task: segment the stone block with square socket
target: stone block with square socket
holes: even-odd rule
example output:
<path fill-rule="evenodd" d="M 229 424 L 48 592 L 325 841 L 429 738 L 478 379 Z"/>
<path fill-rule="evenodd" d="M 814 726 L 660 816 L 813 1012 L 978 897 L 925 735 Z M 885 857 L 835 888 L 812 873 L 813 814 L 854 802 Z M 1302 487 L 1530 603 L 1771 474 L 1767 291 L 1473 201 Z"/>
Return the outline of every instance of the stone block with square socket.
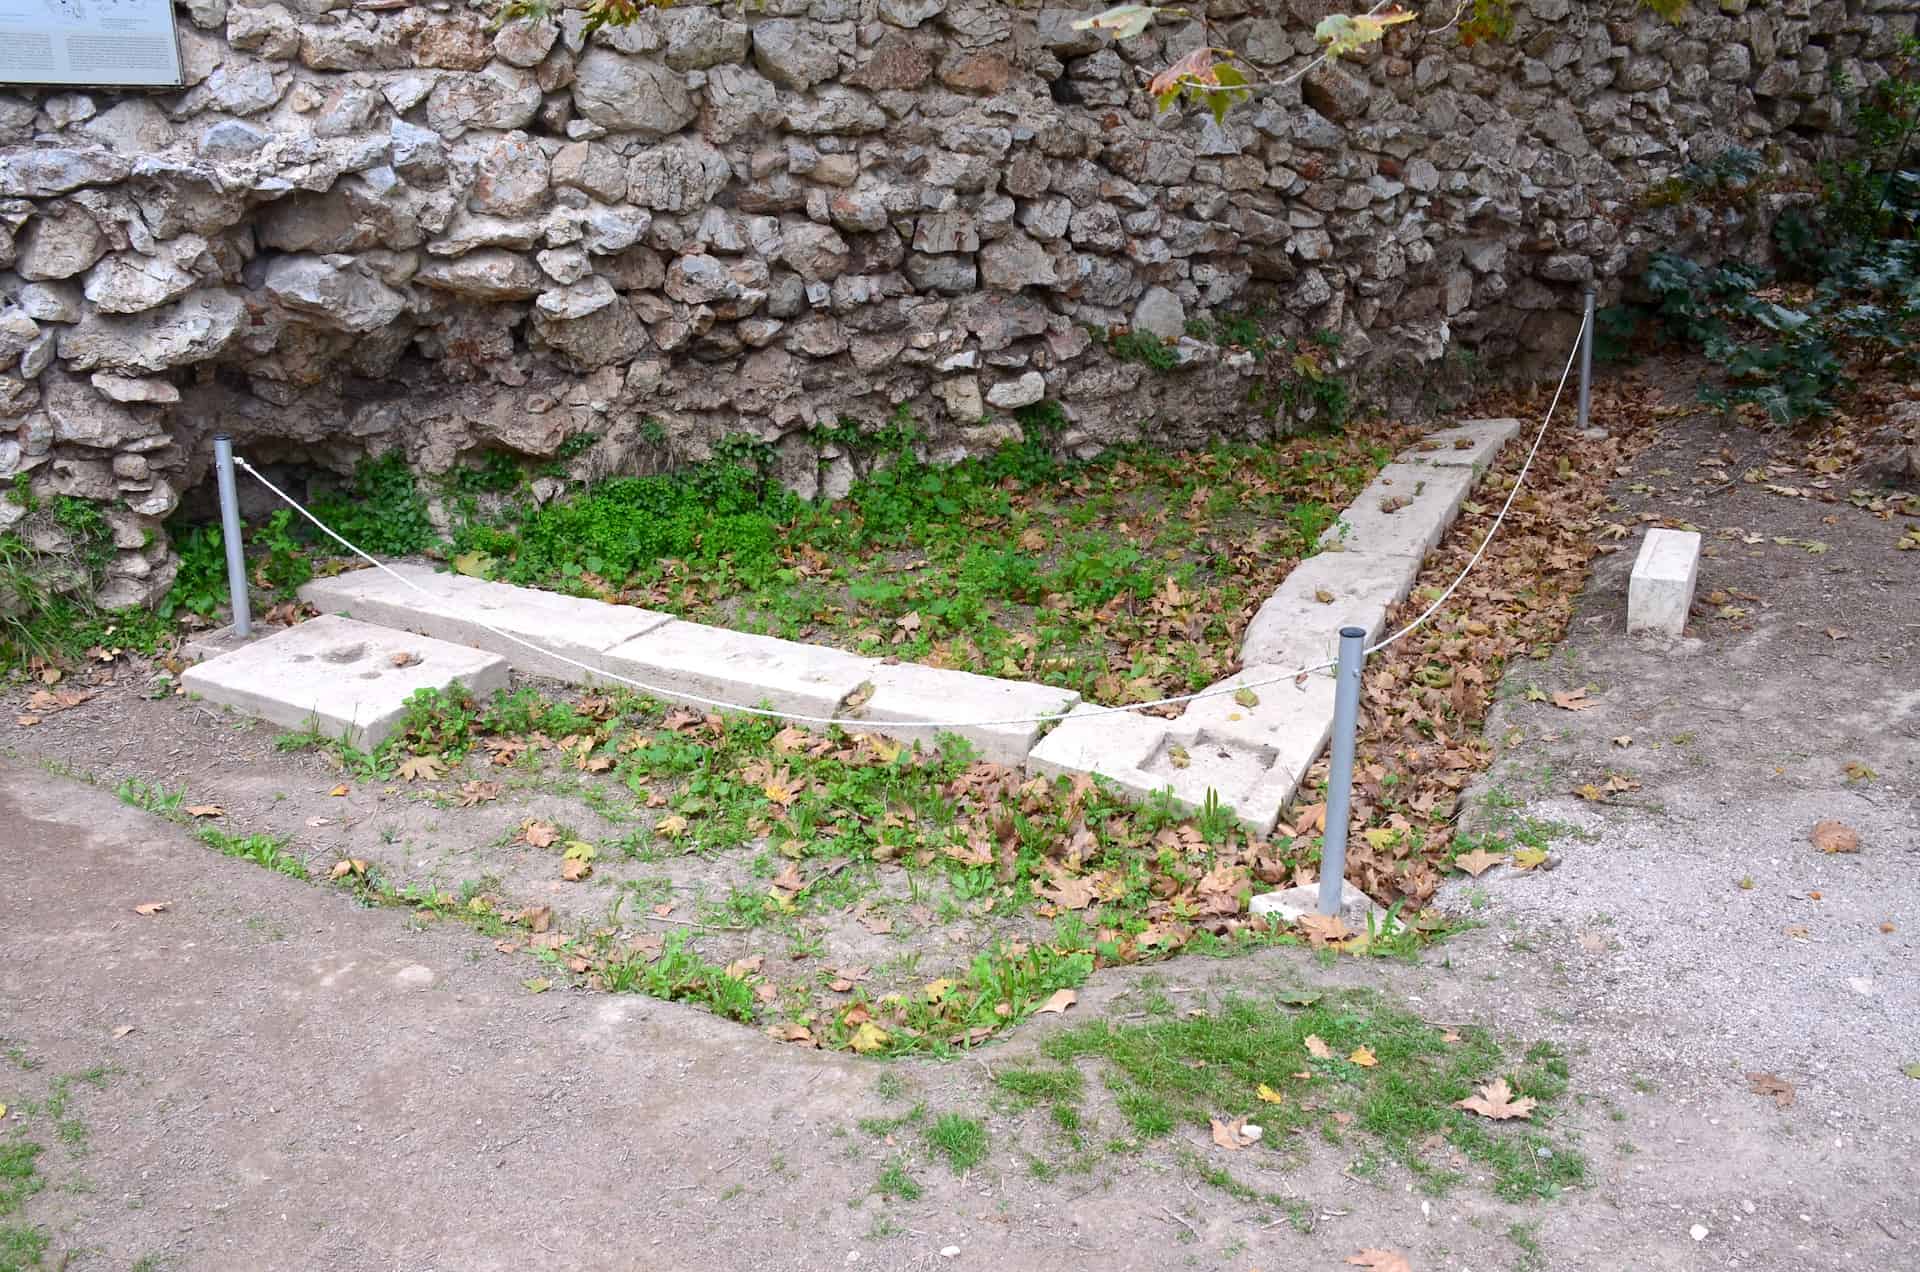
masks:
<path fill-rule="evenodd" d="M 1675 637 L 1682 635 L 1693 600 L 1701 545 L 1700 533 L 1656 528 L 1648 530 L 1629 578 L 1628 632 L 1654 632 Z"/>
<path fill-rule="evenodd" d="M 365 750 L 377 748 L 399 726 L 408 697 L 424 688 L 443 692 L 458 683 L 481 699 L 509 686 L 508 664 L 496 655 L 455 644 L 335 616 L 320 616 L 190 667 L 181 677 L 184 689 L 205 699 L 293 730 L 311 728 Z"/>

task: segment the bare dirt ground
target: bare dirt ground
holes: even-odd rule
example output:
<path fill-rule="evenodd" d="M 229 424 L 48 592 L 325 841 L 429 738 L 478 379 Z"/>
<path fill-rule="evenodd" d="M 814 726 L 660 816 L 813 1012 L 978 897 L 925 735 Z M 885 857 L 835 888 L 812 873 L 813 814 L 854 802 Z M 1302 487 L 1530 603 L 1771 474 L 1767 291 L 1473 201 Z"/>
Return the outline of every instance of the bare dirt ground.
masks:
<path fill-rule="evenodd" d="M 337 850 L 314 815 L 426 837 L 442 811 L 396 804 L 371 783 L 331 797 L 337 773 L 191 703 L 140 699 L 137 683 L 24 729 L 0 717 L 0 991 L 0 1101 L 21 1108 L 67 1093 L 63 1127 L 39 1162 L 47 1184 L 22 1213 L 51 1237 L 45 1267 L 475 1269 L 537 1265 L 624 1268 L 1337 1268 L 1363 1247 L 1400 1251 L 1414 1271 L 1903 1268 L 1920 1265 L 1920 1145 L 1909 1113 L 1920 1087 L 1903 1069 L 1920 1061 L 1920 884 L 1920 552 L 1896 552 L 1903 516 L 1849 503 L 1850 482 L 1797 466 L 1747 483 L 1760 440 L 1698 420 L 1678 422 L 1613 480 L 1623 538 L 1597 568 L 1567 639 L 1547 660 L 1510 667 L 1490 732 L 1502 746 L 1469 820 L 1550 840 L 1553 869 L 1495 870 L 1443 892 L 1444 904 L 1481 922 L 1406 964 L 1285 951 L 1097 973 L 1071 1016 L 1136 1020 L 1153 994 L 1199 1005 L 1237 988 L 1368 986 L 1430 1020 L 1485 1024 L 1516 1046 L 1548 1038 L 1569 1053 L 1572 1091 L 1557 1124 L 1588 1155 L 1590 1182 L 1552 1201 L 1502 1203 L 1477 1184 L 1429 1196 L 1405 1172 L 1361 1170 L 1362 1142 L 1311 1143 L 1303 1161 L 1243 1152 L 1230 1164 L 1254 1187 L 1300 1202 L 1291 1215 L 1208 1188 L 1190 1164 L 1214 1151 L 1198 1131 L 1041 1180 L 1026 1162 L 1055 1152 L 1044 1113 L 1010 1109 L 989 1079 L 1073 1021 L 1040 1020 L 962 1060 L 881 1063 L 781 1046 L 697 1008 L 632 996 L 527 992 L 525 963 L 496 955 L 490 940 L 221 857 L 111 794 L 127 775 L 185 785 L 248 829 L 288 827 L 318 864 Z M 1623 635 L 1626 577 L 1642 524 L 1686 524 L 1706 534 L 1696 622 L 1674 647 Z M 911 1129 L 877 1134 L 861 1120 L 898 1117 L 915 1103 L 985 1119 L 992 1151 L 964 1175 L 933 1159 Z M 1858 854 L 1819 854 L 1807 834 L 1829 817 L 1859 832 Z M 876 1195 L 876 1178 L 899 1158 L 925 1192 L 916 1200 Z M 1626 787 L 1595 803 L 1571 792 L 1614 776 Z M 1793 1101 L 1750 1090 L 1749 1072 L 1779 1078 Z M 1550 698 L 1580 688 L 1597 706 L 1569 712 Z M 46 762 L 94 775 L 93 785 L 49 774 Z"/>

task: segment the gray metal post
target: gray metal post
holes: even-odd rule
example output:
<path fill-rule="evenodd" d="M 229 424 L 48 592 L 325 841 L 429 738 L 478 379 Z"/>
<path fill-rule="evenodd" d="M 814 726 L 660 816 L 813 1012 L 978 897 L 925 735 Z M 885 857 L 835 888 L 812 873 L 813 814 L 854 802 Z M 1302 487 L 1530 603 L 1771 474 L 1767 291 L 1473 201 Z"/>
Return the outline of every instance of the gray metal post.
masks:
<path fill-rule="evenodd" d="M 1584 293 L 1584 315 L 1581 333 L 1578 404 L 1578 426 L 1582 431 L 1589 427 L 1592 357 L 1597 290 L 1593 284 L 1588 284 Z"/>
<path fill-rule="evenodd" d="M 1332 729 L 1329 779 L 1320 869 L 1319 913 L 1326 916 L 1340 913 L 1357 731 L 1357 714 L 1365 652 L 1365 629 L 1350 626 L 1342 628 L 1336 679 L 1335 715 Z"/>
<path fill-rule="evenodd" d="M 232 440 L 228 434 L 216 434 L 214 442 L 218 493 L 233 615 L 233 632 L 242 639 L 250 635 L 251 619 L 241 535 L 241 527 L 234 473 Z"/>

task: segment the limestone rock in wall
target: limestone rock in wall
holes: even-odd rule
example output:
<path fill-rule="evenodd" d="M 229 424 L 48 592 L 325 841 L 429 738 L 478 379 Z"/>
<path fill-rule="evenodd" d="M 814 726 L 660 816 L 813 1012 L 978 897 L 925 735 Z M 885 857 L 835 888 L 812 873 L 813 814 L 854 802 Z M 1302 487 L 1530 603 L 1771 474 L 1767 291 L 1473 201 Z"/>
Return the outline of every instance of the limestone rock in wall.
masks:
<path fill-rule="evenodd" d="M 576 66 L 573 93 L 576 106 L 584 117 L 603 127 L 649 138 L 668 137 L 693 121 L 696 111 L 681 74 L 663 65 L 603 48 L 590 49 Z"/>

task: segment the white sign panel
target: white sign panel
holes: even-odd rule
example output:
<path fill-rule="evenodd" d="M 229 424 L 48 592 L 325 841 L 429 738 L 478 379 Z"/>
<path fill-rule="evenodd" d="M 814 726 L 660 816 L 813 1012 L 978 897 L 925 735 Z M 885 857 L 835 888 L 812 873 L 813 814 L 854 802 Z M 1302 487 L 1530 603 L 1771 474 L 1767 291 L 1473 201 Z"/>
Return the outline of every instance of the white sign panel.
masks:
<path fill-rule="evenodd" d="M 181 82 L 172 0 L 0 0 L 0 83 L 105 86 L 174 86 Z"/>

